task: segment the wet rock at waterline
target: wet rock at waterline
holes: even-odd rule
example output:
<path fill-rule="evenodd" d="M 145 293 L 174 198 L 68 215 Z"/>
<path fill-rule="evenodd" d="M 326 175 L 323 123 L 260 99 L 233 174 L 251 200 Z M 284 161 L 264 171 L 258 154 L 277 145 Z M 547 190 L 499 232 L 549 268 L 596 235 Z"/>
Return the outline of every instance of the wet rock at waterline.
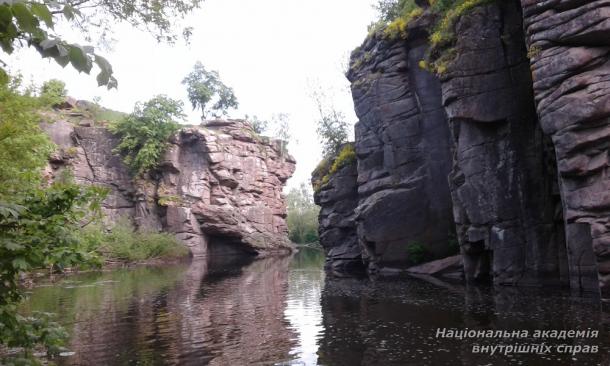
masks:
<path fill-rule="evenodd" d="M 55 123 L 43 123 L 43 128 L 60 148 L 50 160 L 46 176 L 51 180 L 57 179 L 69 168 L 78 183 L 100 185 L 109 189 L 110 193 L 102 206 L 107 223 L 116 222 L 121 216 L 133 218 L 138 229 L 165 230 L 173 233 L 189 247 L 193 255 L 200 256 L 211 254 L 252 254 L 292 250 L 287 234 L 285 200 L 282 194 L 283 187 L 294 171 L 296 162 L 283 148 L 281 142 L 257 135 L 248 124 L 241 120 L 216 120 L 197 127 L 185 127 L 174 136 L 158 168 L 142 178 L 133 178 L 119 156 L 112 151 L 119 141 L 104 127 L 86 126 L 59 118 Z"/>
<path fill-rule="evenodd" d="M 455 57 L 440 78 L 443 92 L 443 103 L 453 135 L 453 168 L 449 177 L 453 200 L 453 207 L 458 239 L 463 253 L 465 274 L 469 280 L 484 280 L 492 277 L 497 284 L 560 284 L 567 276 L 567 261 L 553 150 L 538 124 L 531 88 L 532 84 L 524 39 L 522 32 L 520 7 L 517 1 L 506 1 L 478 7 L 462 17 L 456 26 Z"/>

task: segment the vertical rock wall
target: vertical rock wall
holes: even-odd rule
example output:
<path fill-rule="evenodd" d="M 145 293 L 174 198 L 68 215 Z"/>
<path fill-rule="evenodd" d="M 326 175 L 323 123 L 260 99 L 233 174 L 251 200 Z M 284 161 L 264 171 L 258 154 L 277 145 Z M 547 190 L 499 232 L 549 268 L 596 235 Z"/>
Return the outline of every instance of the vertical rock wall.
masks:
<path fill-rule="evenodd" d="M 334 274 L 341 275 L 345 273 L 362 272 L 364 268 L 356 227 L 356 209 L 358 205 L 357 176 L 357 165 L 355 161 L 346 165 L 330 176 L 329 181 L 314 192 L 315 203 L 321 207 L 319 215 L 319 240 L 326 253 L 326 266 Z M 312 181 L 320 183 L 323 179 L 322 172 L 314 172 Z"/>
<path fill-rule="evenodd" d="M 596 290 L 599 285 L 606 296 L 610 295 L 610 175 L 608 149 L 610 144 L 610 2 L 606 0 L 581 1 L 575 0 L 521 0 L 524 14 L 526 37 L 529 49 L 536 105 L 543 131 L 552 138 L 557 156 L 559 179 L 565 222 L 571 286 L 575 289 Z"/>
<path fill-rule="evenodd" d="M 529 67 L 522 31 L 519 1 L 504 1 L 478 7 L 462 17 L 456 26 L 455 57 L 442 77 L 443 101 L 453 135 L 454 147 L 453 169 L 450 176 L 454 214 L 467 280 L 491 278 L 498 284 L 536 284 L 542 281 L 558 283 L 567 277 L 567 264 L 556 181 L 554 175 L 554 157 L 545 144 L 545 140 L 539 127 L 532 95 Z"/>
<path fill-rule="evenodd" d="M 608 147 L 610 142 L 610 4 L 608 0 L 503 0 L 467 9 L 453 25 L 455 41 L 447 52 L 455 56 L 439 79 L 418 67 L 418 61 L 426 58 L 428 33 L 437 20 L 428 8 L 396 35 L 383 30 L 374 32 L 353 54 L 349 74 L 358 122 L 356 126 L 357 178 L 358 204 L 354 212 L 362 259 L 374 270 L 380 266 L 409 266 L 408 246 L 417 243 L 436 256 L 442 255 L 452 230 L 456 227 L 466 276 L 469 280 L 491 278 L 498 284 L 569 284 L 575 290 L 602 291 L 607 297 L 610 283 L 610 190 Z M 321 218 L 334 217 L 333 189 L 325 191 Z"/>
<path fill-rule="evenodd" d="M 429 256 L 441 257 L 448 254 L 448 242 L 454 230 L 451 208 L 451 199 L 447 178 L 451 167 L 450 134 L 441 102 L 440 82 L 426 71 L 417 66 L 427 49 L 425 33 L 415 35 L 407 41 L 393 41 L 384 39 L 381 35 L 370 36 L 361 47 L 353 53 L 348 77 L 352 84 L 352 92 L 356 111 L 359 121 L 356 126 L 356 150 L 358 161 L 358 189 L 357 230 L 364 257 L 373 273 L 378 267 L 392 266 L 401 267 L 410 264 L 409 247 L 422 247 Z"/>

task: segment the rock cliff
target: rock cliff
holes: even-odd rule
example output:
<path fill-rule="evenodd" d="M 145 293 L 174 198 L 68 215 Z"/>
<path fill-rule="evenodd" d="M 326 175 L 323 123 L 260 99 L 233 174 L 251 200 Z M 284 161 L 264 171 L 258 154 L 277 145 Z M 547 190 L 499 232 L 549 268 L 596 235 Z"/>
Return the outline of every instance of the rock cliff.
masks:
<path fill-rule="evenodd" d="M 427 253 L 435 257 L 450 255 L 446 244 L 454 232 L 451 205 L 451 197 L 447 179 L 451 166 L 449 128 L 441 103 L 440 81 L 417 66 L 428 46 L 418 37 L 402 42 L 386 41 L 382 36 L 370 38 L 352 54 L 351 68 L 347 75 L 352 84 L 352 90 L 356 112 L 359 120 L 355 127 L 356 137 L 358 206 L 356 213 L 358 239 L 370 271 L 376 271 L 381 267 L 403 266 L 413 260 L 410 256 L 410 248 L 424 246 Z"/>
<path fill-rule="evenodd" d="M 578 291 L 601 291 L 607 297 L 610 284 L 610 217 L 608 161 L 610 102 L 610 2 L 562 0 L 484 1 L 462 13 L 452 24 L 452 40 L 445 48 L 430 51 L 429 40 L 438 18 L 425 1 L 417 3 L 424 8 L 399 32 L 374 31 L 352 55 L 348 76 L 359 121 L 355 127 L 357 160 L 349 173 L 358 178 L 354 212 L 342 212 L 346 235 L 325 246 L 329 248 L 349 247 L 352 259 L 360 256 L 370 270 L 411 267 L 416 256 L 420 262 L 449 256 L 456 235 L 466 280 L 492 280 L 497 284 L 537 285 L 564 284 Z M 337 189 L 338 177 L 329 176 L 316 195 L 321 208 L 321 237 L 334 229 L 327 218 L 336 216 L 336 205 L 344 189 Z M 443 52 L 443 67 L 429 73 L 424 60 Z M 456 264 L 455 258 L 427 266 L 442 274 L 442 263 Z M 353 232 L 357 233 L 360 254 L 353 244 Z M 335 251 L 327 249 L 329 261 L 336 261 Z"/>
<path fill-rule="evenodd" d="M 356 217 L 355 210 L 358 206 L 357 173 L 356 160 L 352 161 L 338 169 L 334 174 L 328 175 L 329 181 L 324 184 L 321 183 L 327 173 L 322 166 L 313 173 L 313 180 L 320 184 L 314 195 L 315 203 L 321 207 L 319 215 L 319 240 L 326 253 L 327 261 L 327 268 L 337 275 L 341 275 L 344 273 L 363 272 L 364 266 L 362 251 L 360 247 L 356 227 Z"/>
<path fill-rule="evenodd" d="M 599 283 L 606 296 L 610 297 L 610 186 L 608 150 L 610 139 L 610 2 L 601 0 L 593 1 L 544 1 L 522 0 L 526 38 L 531 54 L 530 62 L 533 79 L 533 88 L 541 127 L 545 134 L 551 137 L 556 150 L 560 189 L 564 214 L 571 284 L 573 288 L 596 289 Z"/>
<path fill-rule="evenodd" d="M 164 157 L 156 169 L 142 178 L 134 179 L 120 158 L 113 151 L 119 141 L 106 129 L 85 118 L 86 114 L 76 111 L 64 111 L 51 123 L 44 123 L 43 127 L 60 149 L 51 159 L 47 172 L 49 179 L 57 179 L 67 170 L 71 171 L 76 182 L 106 187 L 111 191 L 102 205 L 106 222 L 111 224 L 123 216 L 133 220 L 137 228 L 144 230 L 161 230 L 172 232 L 189 247 L 194 256 L 245 253 L 254 254 L 291 250 L 291 245 L 287 237 L 286 207 L 282 189 L 295 168 L 295 160 L 282 149 L 281 142 L 257 135 L 248 124 L 241 120 L 212 120 L 203 126 L 182 128 L 172 139 Z"/>

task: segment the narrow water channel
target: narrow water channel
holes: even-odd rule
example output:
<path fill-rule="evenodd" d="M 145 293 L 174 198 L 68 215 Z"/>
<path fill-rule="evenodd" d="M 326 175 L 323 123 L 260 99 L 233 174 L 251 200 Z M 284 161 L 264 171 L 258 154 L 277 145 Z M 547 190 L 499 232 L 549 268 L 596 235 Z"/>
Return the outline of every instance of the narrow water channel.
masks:
<path fill-rule="evenodd" d="M 469 288 L 436 280 L 404 279 L 389 281 L 325 278 L 322 252 L 314 249 L 304 249 L 292 257 L 270 258 L 247 262 L 228 259 L 162 267 L 145 267 L 71 276 L 57 283 L 40 285 L 31 292 L 23 310 L 54 312 L 70 332 L 69 355 L 58 360 L 61 365 L 372 365 L 610 365 L 610 317 L 597 299 L 578 297 L 555 291 L 513 289 Z M 472 352 L 473 345 L 493 345 L 517 343 L 533 343 L 535 339 L 460 339 L 436 337 L 438 328 L 501 330 L 524 329 L 532 333 L 536 330 L 570 329 L 599 330 L 599 337 L 583 339 L 545 340 L 549 343 L 598 346 L 599 352 L 592 354 L 519 354 L 495 356 Z"/>

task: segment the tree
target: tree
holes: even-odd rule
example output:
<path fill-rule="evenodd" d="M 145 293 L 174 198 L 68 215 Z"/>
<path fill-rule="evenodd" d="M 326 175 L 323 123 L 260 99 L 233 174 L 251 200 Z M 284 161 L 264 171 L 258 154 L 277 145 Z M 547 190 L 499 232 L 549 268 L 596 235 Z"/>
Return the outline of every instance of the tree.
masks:
<path fill-rule="evenodd" d="M 57 23 L 64 21 L 81 31 L 90 41 L 94 30 L 98 30 L 100 41 L 107 39 L 113 25 L 121 21 L 127 22 L 134 26 L 147 30 L 155 36 L 157 40 L 172 42 L 178 38 L 173 19 L 182 19 L 187 13 L 200 6 L 203 0 L 144 0 L 135 2 L 130 0 L 32 0 L 28 1 L 0 1 L 0 48 L 9 55 L 17 48 L 25 45 L 36 48 L 43 58 L 53 58 L 62 68 L 70 64 L 78 71 L 89 74 L 96 64 L 99 70 L 97 77 L 98 85 L 113 88 L 117 87 L 117 81 L 113 75 L 113 69 L 109 62 L 91 47 L 68 42 L 54 30 Z M 187 39 L 192 29 L 186 28 L 182 32 Z"/>
<path fill-rule="evenodd" d="M 349 124 L 342 113 L 336 109 L 334 105 L 328 102 L 326 95 L 320 90 L 313 93 L 312 96 L 319 112 L 319 118 L 316 131 L 321 141 L 324 156 L 330 156 L 334 155 L 338 152 L 342 145 L 348 141 L 348 134 Z"/>
<path fill-rule="evenodd" d="M 174 100 L 163 95 L 159 95 L 144 103 L 137 103 L 133 113 L 115 123 L 110 125 L 110 131 L 120 137 L 120 143 L 115 150 L 123 155 L 125 164 L 136 174 L 142 174 L 155 167 L 168 146 L 170 137 L 177 132 L 180 126 L 175 120 L 184 119 L 183 106 L 182 102 Z"/>
<path fill-rule="evenodd" d="M 232 89 L 220 81 L 219 73 L 216 71 L 208 71 L 201 62 L 197 62 L 194 66 L 193 70 L 183 79 L 182 84 L 187 86 L 188 97 L 192 105 L 193 109 L 201 109 L 202 115 L 202 119 L 205 119 L 208 113 L 212 113 L 216 117 L 222 115 L 226 115 L 229 108 L 238 108 L 238 102 Z M 208 103 L 214 102 L 211 106 Z"/>
<path fill-rule="evenodd" d="M 265 133 L 268 130 L 269 126 L 269 121 L 260 119 L 255 115 L 251 117 L 247 115 L 246 114 L 245 119 L 251 126 L 254 131 L 255 132 L 260 135 Z"/>
<path fill-rule="evenodd" d="M 273 115 L 270 124 L 273 129 L 272 132 L 273 137 L 282 141 L 283 143 L 283 148 L 285 149 L 291 137 L 289 122 L 289 115 L 285 113 L 279 113 Z"/>
<path fill-rule="evenodd" d="M 41 170 L 47 162 L 48 157 L 53 150 L 53 146 L 47 135 L 43 133 L 38 125 L 39 119 L 35 111 L 43 107 L 43 103 L 32 95 L 29 91 L 24 94 L 20 93 L 21 83 L 19 78 L 10 79 L 7 75 L 0 77 L 0 133 L 0 196 L 11 197 L 23 190 L 38 186 L 41 182 Z"/>
<path fill-rule="evenodd" d="M 289 231 L 289 237 L 293 243 L 306 244 L 318 241 L 318 219 L 319 207 L 315 205 L 309 185 L 302 182 L 299 188 L 292 188 L 287 195 L 287 223 Z"/>
<path fill-rule="evenodd" d="M 43 184 L 41 171 L 54 148 L 48 137 L 38 126 L 40 119 L 35 111 L 45 106 L 45 99 L 35 97 L 31 91 L 21 92 L 19 77 L 11 79 L 5 76 L 0 79 L 0 159 L 0 246 L 0 345 L 11 347 L 22 347 L 26 356 L 31 356 L 31 350 L 38 345 L 45 346 L 49 353 L 56 353 L 67 334 L 49 319 L 48 315 L 41 314 L 25 317 L 18 315 L 17 305 L 23 296 L 23 290 L 19 285 L 19 274 L 37 268 L 58 268 L 95 262 L 95 256 L 81 249 L 75 236 L 81 227 L 81 222 L 98 213 L 106 190 L 94 187 L 83 187 L 67 182 L 59 182 L 47 187 Z M 23 359 L 13 364 L 25 364 Z"/>
<path fill-rule="evenodd" d="M 385 22 L 390 22 L 402 15 L 411 11 L 412 11 L 418 7 L 417 1 L 413 0 L 379 0 L 375 6 L 375 7 L 379 14 L 380 21 Z"/>
<path fill-rule="evenodd" d="M 52 106 L 63 103 L 67 95 L 66 86 L 64 82 L 56 79 L 52 79 L 47 81 L 42 85 L 40 94 L 41 98 L 45 104 Z"/>

